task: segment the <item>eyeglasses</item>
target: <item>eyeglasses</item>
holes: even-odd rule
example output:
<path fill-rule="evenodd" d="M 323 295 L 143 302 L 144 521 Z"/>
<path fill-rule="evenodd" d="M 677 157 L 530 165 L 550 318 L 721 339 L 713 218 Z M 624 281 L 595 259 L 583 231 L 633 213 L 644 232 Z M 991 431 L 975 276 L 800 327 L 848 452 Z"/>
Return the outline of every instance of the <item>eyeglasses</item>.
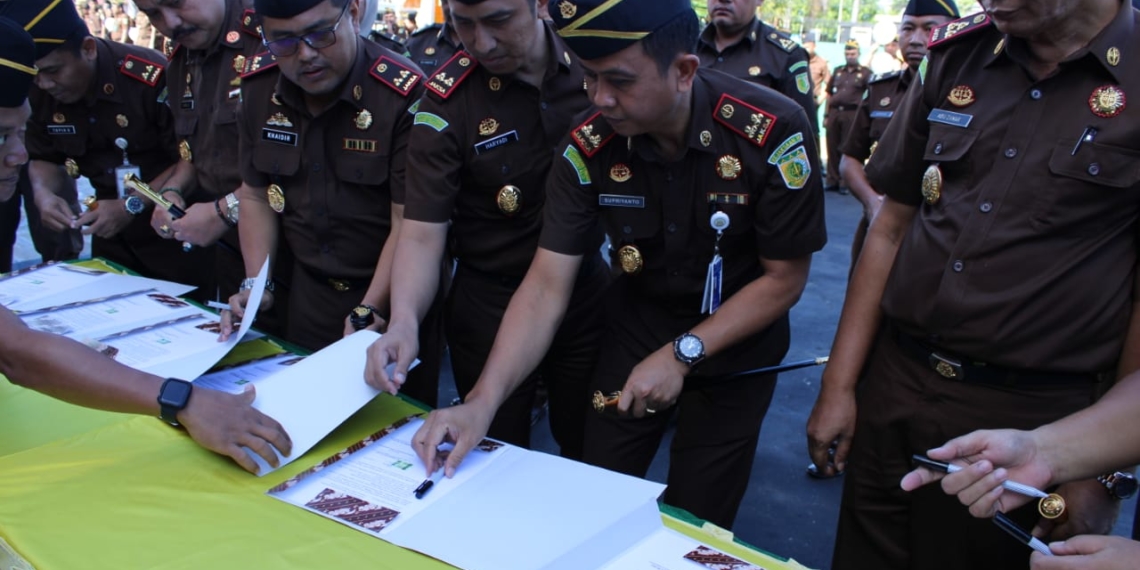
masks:
<path fill-rule="evenodd" d="M 272 41 L 268 41 L 262 33 L 263 44 L 271 54 L 277 57 L 288 57 L 297 53 L 302 41 L 315 50 L 319 50 L 334 45 L 336 41 L 336 32 L 351 2 L 347 0 L 334 26 L 321 30 L 316 30 L 300 36 L 291 36 Z"/>

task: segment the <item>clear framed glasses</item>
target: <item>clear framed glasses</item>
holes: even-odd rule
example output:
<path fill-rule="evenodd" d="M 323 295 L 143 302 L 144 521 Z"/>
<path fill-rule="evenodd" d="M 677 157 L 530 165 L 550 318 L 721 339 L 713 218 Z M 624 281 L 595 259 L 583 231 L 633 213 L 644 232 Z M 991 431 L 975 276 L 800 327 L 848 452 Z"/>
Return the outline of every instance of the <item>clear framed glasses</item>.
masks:
<path fill-rule="evenodd" d="M 277 57 L 288 57 L 296 54 L 302 41 L 316 51 L 336 44 L 336 33 L 352 0 L 347 0 L 336 22 L 332 27 L 320 30 L 316 30 L 299 36 L 291 36 L 268 42 L 262 31 L 262 42 L 271 54 Z"/>

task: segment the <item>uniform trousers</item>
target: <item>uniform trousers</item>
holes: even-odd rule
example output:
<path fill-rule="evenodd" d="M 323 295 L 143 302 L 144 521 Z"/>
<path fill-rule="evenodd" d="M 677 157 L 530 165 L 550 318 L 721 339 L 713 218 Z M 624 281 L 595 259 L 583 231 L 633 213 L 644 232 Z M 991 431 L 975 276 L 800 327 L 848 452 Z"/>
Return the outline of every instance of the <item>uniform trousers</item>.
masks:
<path fill-rule="evenodd" d="M 857 423 L 846 472 L 832 569 L 932 569 L 1007 570 L 1027 567 L 1031 550 L 1002 531 L 992 521 L 974 518 L 955 496 L 946 495 L 936 483 L 906 494 L 898 484 L 912 467 L 910 457 L 977 429 L 1033 429 L 1091 405 L 1098 392 L 1097 385 L 998 387 L 946 379 L 898 345 L 892 325 L 880 331 L 857 390 Z M 1038 519 L 1035 501 L 1008 514 L 1026 530 L 1031 530 Z"/>
<path fill-rule="evenodd" d="M 546 354 L 538 366 L 498 410 L 488 432 L 488 436 L 525 448 L 530 448 L 531 412 L 539 377 L 543 380 L 549 395 L 549 420 L 552 433 L 563 457 L 582 459 L 583 425 L 591 405 L 589 382 L 595 363 L 602 330 L 601 305 L 609 280 L 608 271 L 596 253 L 584 257 L 567 311 Z M 491 275 L 459 263 L 445 310 L 446 333 L 456 385 L 461 397 L 466 397 L 476 383 L 489 355 L 506 309 L 521 280 L 513 277 Z"/>
<path fill-rule="evenodd" d="M 673 407 L 642 418 L 622 417 L 611 411 L 601 415 L 591 411 L 586 423 L 586 445 L 584 462 L 638 477 L 644 477 L 670 423 L 675 415 L 676 431 L 670 448 L 668 482 L 663 501 L 725 528 L 731 528 L 749 481 L 762 421 L 770 404 L 776 383 L 775 374 L 720 381 L 691 375 L 684 380 L 686 387 Z M 606 394 L 621 390 L 633 368 L 646 357 L 690 328 L 669 315 L 672 309 L 641 298 L 625 280 L 618 279 L 607 301 L 607 324 L 592 389 Z M 778 362 L 787 347 L 770 356 Z M 771 347 L 756 347 L 757 351 L 769 354 Z"/>
<path fill-rule="evenodd" d="M 842 153 L 841 147 L 855 120 L 857 109 L 841 110 L 833 108 L 828 111 L 825 123 L 827 137 L 826 138 L 828 156 L 825 181 L 825 187 L 830 188 L 838 186 L 846 187 L 846 182 L 842 179 L 839 169 Z"/>

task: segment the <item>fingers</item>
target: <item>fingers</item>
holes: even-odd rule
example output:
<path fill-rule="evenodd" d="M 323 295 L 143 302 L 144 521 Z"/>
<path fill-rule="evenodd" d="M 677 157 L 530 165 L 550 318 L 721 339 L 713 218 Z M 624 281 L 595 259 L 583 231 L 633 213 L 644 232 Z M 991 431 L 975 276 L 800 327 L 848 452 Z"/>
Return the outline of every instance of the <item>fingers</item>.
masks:
<path fill-rule="evenodd" d="M 365 372 L 365 380 L 367 384 L 375 389 L 394 395 L 398 389 L 390 380 L 387 373 L 387 368 L 391 360 L 391 351 L 382 337 L 375 342 L 368 348 Z"/>
<path fill-rule="evenodd" d="M 844 472 L 846 467 L 846 460 L 849 455 L 852 445 L 852 438 L 848 435 L 840 434 L 836 442 L 834 456 L 832 462 L 836 471 L 840 473 Z"/>
<path fill-rule="evenodd" d="M 985 432 L 975 432 L 950 440 L 940 447 L 928 450 L 927 455 L 932 459 L 948 462 L 955 459 L 968 459 L 981 454 L 987 447 Z"/>
<path fill-rule="evenodd" d="M 259 473 L 259 466 L 240 445 L 234 444 L 227 447 L 224 453 L 236 462 L 240 466 L 247 471 L 255 475 Z"/>
<path fill-rule="evenodd" d="M 279 466 L 279 460 L 277 455 L 267 440 L 248 432 L 243 439 L 242 444 L 261 457 L 271 466 L 275 468 Z"/>
<path fill-rule="evenodd" d="M 900 487 L 905 491 L 909 492 L 931 483 L 936 482 L 942 479 L 945 475 L 923 468 L 917 468 L 906 474 L 900 483 Z"/>
<path fill-rule="evenodd" d="M 472 433 L 469 431 L 458 438 L 454 448 L 449 452 L 444 465 L 445 472 L 445 476 L 449 478 L 453 477 L 462 461 L 466 456 L 478 443 L 482 438 L 482 436 L 474 437 Z"/>
<path fill-rule="evenodd" d="M 228 340 L 233 331 L 233 325 L 234 315 L 232 310 L 220 310 L 221 324 L 221 331 L 218 338 L 219 342 Z"/>
<path fill-rule="evenodd" d="M 411 439 L 414 450 L 425 466 L 427 471 L 426 475 L 430 477 L 437 467 L 438 446 L 443 442 L 447 431 L 445 425 L 441 431 L 441 424 L 437 420 L 439 411 L 432 411 L 425 422 Z"/>

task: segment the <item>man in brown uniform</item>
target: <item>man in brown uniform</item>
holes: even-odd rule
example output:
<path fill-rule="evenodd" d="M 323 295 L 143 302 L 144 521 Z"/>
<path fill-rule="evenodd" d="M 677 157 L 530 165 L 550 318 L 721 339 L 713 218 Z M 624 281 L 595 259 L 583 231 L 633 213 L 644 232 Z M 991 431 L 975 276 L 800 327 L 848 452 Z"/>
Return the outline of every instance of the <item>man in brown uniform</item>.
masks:
<path fill-rule="evenodd" d="M 138 167 L 142 178 L 161 188 L 167 179 L 177 175 L 178 157 L 170 111 L 165 104 L 166 90 L 162 56 L 155 51 L 90 37 L 71 1 L 32 0 L 9 4 L 4 14 L 28 26 L 37 46 L 39 72 L 30 96 L 33 112 L 26 141 L 32 158 L 29 171 L 44 225 L 54 231 L 86 226 L 84 233 L 93 234 L 92 252 L 147 276 L 200 286 L 200 252 L 183 252 L 180 244 L 159 238 L 148 225 L 150 202 L 121 190 L 124 161 Z M 77 218 L 65 200 L 53 192 L 60 187 L 58 165 L 65 165 L 72 176 L 86 175 L 95 189 L 97 201 Z"/>
<path fill-rule="evenodd" d="M 310 350 L 321 349 L 344 336 L 346 316 L 356 307 L 364 307 L 365 313 L 384 313 L 388 305 L 391 260 L 402 208 L 408 134 L 414 117 L 409 110 L 423 91 L 421 74 L 409 60 L 357 35 L 357 2 L 350 0 L 256 0 L 255 6 L 268 52 L 255 56 L 242 79 L 241 163 L 242 171 L 240 236 L 248 277 L 230 303 L 239 319 L 247 301 L 252 278 L 283 235 L 294 254 L 286 339 Z M 411 396 L 435 403 L 435 382 L 426 379 L 413 389 Z M 232 330 L 228 318 L 223 325 L 224 336 Z M 372 314 L 373 323 L 383 319 Z"/>
<path fill-rule="evenodd" d="M 448 0 L 440 0 L 444 19 L 442 24 L 438 23 L 422 28 L 411 35 L 408 40 L 406 46 L 412 60 L 430 77 L 442 63 L 449 61 L 460 48 L 460 41 L 451 21 L 451 14 Z"/>
<path fill-rule="evenodd" d="M 813 126 L 813 132 L 818 132 L 816 106 L 812 91 L 812 81 L 807 52 L 786 35 L 760 20 L 755 13 L 764 0 L 711 0 L 708 5 L 710 23 L 701 34 L 696 50 L 702 65 L 773 89 L 796 101 L 803 107 Z"/>
<path fill-rule="evenodd" d="M 838 191 L 845 195 L 848 191 L 839 171 L 839 166 L 842 154 L 840 148 L 846 135 L 854 121 L 857 109 L 865 93 L 868 81 L 872 74 L 870 70 L 858 63 L 859 53 L 859 44 L 851 39 L 845 46 L 846 65 L 835 68 L 827 87 L 829 97 L 825 123 L 828 160 L 824 190 L 829 191 Z"/>
<path fill-rule="evenodd" d="M 606 294 L 607 327 L 593 380 L 594 388 L 607 394 L 620 389 L 619 412 L 588 415 L 585 461 L 642 477 L 676 411 L 677 431 L 673 440 L 665 501 L 729 529 L 749 480 L 761 423 L 776 384 L 774 374 L 726 382 L 718 377 L 780 362 L 789 344 L 788 313 L 806 284 L 811 257 L 826 241 L 820 177 L 810 122 L 799 104 L 768 89 L 700 67 L 692 48 L 700 28 L 688 0 L 630 0 L 615 4 L 578 1 L 576 11 L 551 10 L 562 35 L 584 62 L 593 108 L 580 115 L 578 125 L 562 142 L 549 182 L 543 229 L 536 257 L 511 303 L 478 386 L 464 405 L 434 412 L 412 442 L 427 464 L 436 461 L 435 447 L 446 437 L 458 441 L 445 466 L 450 473 L 486 430 L 486 416 L 544 353 L 566 308 L 575 306 L 569 295 L 579 263 L 595 249 L 594 228 L 601 223 L 617 252 L 610 259 L 622 274 Z"/>
<path fill-rule="evenodd" d="M 397 251 L 392 326 L 369 352 L 369 382 L 394 393 L 403 372 L 416 353 L 414 342 L 417 326 L 433 294 L 438 268 L 432 262 L 443 253 L 448 238 L 458 264 L 445 315 L 449 350 L 457 387 L 465 399 L 478 381 L 507 306 L 535 254 L 545 209 L 545 183 L 558 142 L 572 126 L 573 116 L 588 107 L 582 68 L 550 25 L 539 19 L 534 0 L 454 0 L 451 6 L 456 27 L 472 54 L 461 51 L 427 80 L 428 94 L 421 103 L 412 132 L 410 161 L 421 167 L 410 173 L 406 216 Z M 574 309 L 566 318 L 545 358 L 526 371 L 528 377 L 494 416 L 490 435 L 520 446 L 530 446 L 530 413 L 539 374 L 549 390 L 551 428 L 563 456 L 581 458 L 583 425 L 589 404 L 587 380 L 595 361 L 600 330 L 598 305 L 608 277 L 597 248 L 602 240 L 598 232 L 594 250 L 576 274 Z M 389 361 L 396 361 L 396 385 L 382 372 Z"/>
<path fill-rule="evenodd" d="M 926 43 L 933 28 L 944 24 L 960 15 L 954 0 L 909 0 L 899 27 L 899 39 L 908 69 L 874 76 L 868 81 L 868 89 L 855 115 L 854 121 L 840 150 L 843 154 L 840 164 L 840 175 L 863 206 L 864 211 L 855 233 L 851 250 L 852 267 L 862 247 L 868 225 L 881 206 L 883 197 L 868 182 L 862 164 L 870 157 L 911 82 L 918 67 L 926 55 Z"/>
<path fill-rule="evenodd" d="M 1118 0 L 983 1 L 986 11 L 934 29 L 927 58 L 866 169 L 869 182 L 887 195 L 857 263 L 817 403 L 808 425 L 811 454 L 820 470 L 847 469 L 833 568 L 1025 568 L 1030 550 L 1006 536 L 990 522 L 973 519 L 966 508 L 934 487 L 904 494 L 898 482 L 910 468 L 910 456 L 979 428 L 1031 429 L 1088 406 L 1111 378 L 1137 369 L 1140 358 L 1136 239 L 1140 214 L 1140 111 L 1125 104 L 1125 94 L 1140 92 L 1140 80 L 1128 65 L 1140 57 L 1139 17 L 1128 2 Z M 1053 536 L 1110 530 L 1117 511 L 1103 487 L 1094 481 L 1059 487 L 1073 516 Z M 1033 506 L 1007 513 L 1028 530 L 1039 515 Z M 827 462 L 828 447 L 836 446 L 834 466 Z"/>

